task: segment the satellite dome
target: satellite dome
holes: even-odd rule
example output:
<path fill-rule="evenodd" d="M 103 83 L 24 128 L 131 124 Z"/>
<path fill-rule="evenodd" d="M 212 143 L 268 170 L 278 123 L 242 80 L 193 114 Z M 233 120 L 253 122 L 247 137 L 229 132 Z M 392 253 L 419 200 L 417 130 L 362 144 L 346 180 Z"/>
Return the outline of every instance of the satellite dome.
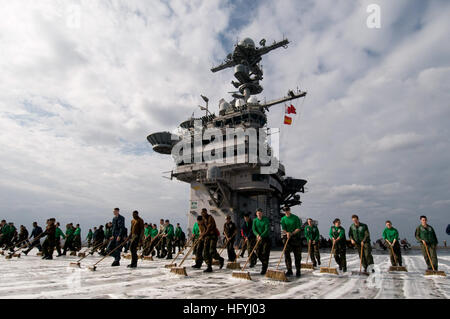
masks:
<path fill-rule="evenodd" d="M 255 48 L 255 44 L 253 40 L 249 38 L 244 38 L 243 40 L 239 41 L 238 45 L 244 47 L 248 47 Z"/>
<path fill-rule="evenodd" d="M 258 103 L 258 98 L 257 100 L 256 96 L 251 96 L 247 101 L 248 104 L 252 104 L 257 105 Z"/>
<path fill-rule="evenodd" d="M 230 108 L 231 106 L 228 102 L 223 99 L 221 99 L 219 103 L 219 111 L 224 111 Z"/>

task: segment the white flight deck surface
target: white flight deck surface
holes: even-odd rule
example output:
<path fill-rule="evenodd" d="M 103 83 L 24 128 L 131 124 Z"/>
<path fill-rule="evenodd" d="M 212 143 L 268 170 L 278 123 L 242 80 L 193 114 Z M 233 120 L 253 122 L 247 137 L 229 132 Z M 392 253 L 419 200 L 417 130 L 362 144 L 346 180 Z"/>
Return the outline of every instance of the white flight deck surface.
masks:
<path fill-rule="evenodd" d="M 28 256 L 6 260 L 4 256 L 0 256 L 0 298 L 222 298 L 413 298 L 425 298 L 448 299 L 450 295 L 450 249 L 438 249 L 439 269 L 447 272 L 447 277 L 424 276 L 425 266 L 424 260 L 419 250 L 411 250 L 404 254 L 404 264 L 408 269 L 407 273 L 388 273 L 389 257 L 386 253 L 373 250 L 376 272 L 368 277 L 352 275 L 350 272 L 359 270 L 359 258 L 354 252 L 347 254 L 348 272 L 340 275 L 322 274 L 318 271 L 303 270 L 301 279 L 291 277 L 288 283 L 272 281 L 260 275 L 260 263 L 254 268 L 249 270 L 253 281 L 232 278 L 232 270 L 225 269 L 219 270 L 217 266 L 213 266 L 214 272 L 209 274 L 203 273 L 204 266 L 202 270 L 195 270 L 190 267 L 193 263 L 190 255 L 185 262 L 188 277 L 175 275 L 163 266 L 171 261 L 154 258 L 154 261 L 139 261 L 137 269 L 130 269 L 126 267 L 131 261 L 122 258 L 120 267 L 110 267 L 113 258 L 108 258 L 99 264 L 95 273 L 86 268 L 100 259 L 97 254 L 88 257 L 81 262 L 82 268 L 72 268 L 68 265 L 79 258 L 67 256 L 48 261 L 36 256 L 37 250 L 33 250 Z M 281 251 L 271 251 L 269 268 L 274 268 L 278 261 Z M 321 253 L 323 266 L 328 266 L 329 250 Z M 283 260 L 279 269 L 285 269 Z M 305 262 L 306 256 L 304 252 L 302 262 Z M 336 266 L 333 258 L 332 267 Z M 241 265 L 246 261 L 242 258 Z M 181 261 L 182 254 L 177 261 Z"/>

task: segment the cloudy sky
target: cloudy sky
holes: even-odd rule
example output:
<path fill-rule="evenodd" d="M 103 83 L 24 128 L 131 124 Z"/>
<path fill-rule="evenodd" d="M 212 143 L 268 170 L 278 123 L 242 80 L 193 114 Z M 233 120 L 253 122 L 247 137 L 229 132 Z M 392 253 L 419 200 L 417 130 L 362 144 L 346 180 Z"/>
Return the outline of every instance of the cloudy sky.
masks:
<path fill-rule="evenodd" d="M 140 211 L 145 220 L 155 222 L 163 216 L 186 225 L 189 191 L 187 184 L 162 178 L 163 172 L 174 168 L 171 158 L 153 152 L 146 139 L 148 133 L 173 129 L 194 112 L 199 115 L 200 94 L 208 95 L 216 113 L 218 100 L 231 90 L 231 70 L 213 74 L 208 70 L 231 52 L 237 39 L 252 37 L 257 44 L 262 37 L 269 42 L 287 37 L 291 42 L 287 50 L 279 49 L 264 57 L 264 90 L 259 99 L 282 97 L 290 87 L 308 91 L 307 99 L 293 103 L 300 112 L 291 127 L 282 127 L 283 106 L 274 107 L 269 114 L 269 126 L 281 128 L 281 159 L 291 176 L 309 180 L 302 206 L 294 209 L 299 216 L 318 219 L 323 234 L 334 217 L 341 217 L 348 229 L 351 214 L 356 213 L 370 226 L 373 239 L 379 238 L 386 219 L 391 219 L 403 236 L 411 239 L 420 214 L 427 214 L 441 241 L 448 238 L 444 229 L 450 221 L 450 19 L 450 1 L 379 0 L 363 1 L 332 0 L 308 1 L 155 1 L 12 1 L 0 0 L 0 217 L 28 226 L 33 219 L 43 223 L 47 217 L 56 216 L 62 223 L 79 222 L 85 229 L 111 218 L 113 207 L 120 206 L 126 217 L 134 208 Z M 367 6 L 374 3 L 381 7 L 381 28 L 367 28 Z"/>

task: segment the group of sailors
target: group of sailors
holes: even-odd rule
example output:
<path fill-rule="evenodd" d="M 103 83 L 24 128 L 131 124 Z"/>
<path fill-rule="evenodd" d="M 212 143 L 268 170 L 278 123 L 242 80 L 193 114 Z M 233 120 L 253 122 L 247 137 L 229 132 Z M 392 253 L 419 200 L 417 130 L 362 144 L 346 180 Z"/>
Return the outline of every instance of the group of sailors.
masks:
<path fill-rule="evenodd" d="M 132 213 L 130 234 L 125 226 L 125 217 L 120 214 L 120 208 L 114 208 L 112 221 L 90 230 L 86 238 L 91 254 L 109 255 L 114 256 L 113 267 L 119 266 L 122 250 L 131 252 L 131 262 L 128 267 L 137 268 L 138 258 L 151 255 L 159 258 L 172 259 L 177 247 L 180 254 L 189 243 L 194 247 L 195 263 L 191 267 L 199 269 L 206 263 L 205 272 L 212 272 L 213 261 L 217 260 L 220 268 L 224 266 L 224 258 L 217 252 L 217 245 L 221 234 L 216 225 L 214 217 L 208 213 L 207 209 L 203 208 L 194 225 L 188 241 L 179 224 L 174 227 L 168 219 L 161 219 L 159 225 L 144 222 L 137 210 Z M 35 247 L 42 253 L 42 259 L 52 259 L 54 250 L 58 252 L 57 257 L 64 256 L 69 250 L 74 254 L 81 249 L 81 229 L 79 225 L 67 224 L 64 233 L 54 218 L 49 218 L 44 231 L 35 221 L 30 235 L 25 226 L 21 225 L 18 233 L 12 222 L 8 223 L 3 219 L 0 224 L 0 247 L 11 252 L 21 248 L 26 256 Z M 270 226 L 270 221 L 261 209 L 257 209 L 255 217 L 245 213 L 239 227 L 233 222 L 231 216 L 226 216 L 222 233 L 229 262 L 235 262 L 238 257 L 243 258 L 247 250 L 250 268 L 255 267 L 259 259 L 261 266 L 261 275 L 265 274 L 268 268 L 273 236 Z M 290 211 L 290 207 L 283 207 L 284 215 L 280 221 L 285 254 L 286 276 L 293 276 L 291 253 L 293 255 L 297 278 L 301 276 L 301 266 L 303 239 L 306 238 L 308 255 L 314 268 L 321 265 L 320 252 L 320 235 L 317 225 L 310 217 L 304 226 L 301 219 Z M 365 273 L 374 264 L 370 234 L 368 226 L 360 221 L 358 215 L 352 215 L 352 224 L 347 232 L 351 245 L 357 249 Z M 436 247 L 438 242 L 435 231 L 427 222 L 427 216 L 420 216 L 420 223 L 415 232 L 415 237 L 420 244 L 428 269 L 438 269 L 438 263 Z M 330 228 L 329 236 L 332 241 L 332 249 L 335 260 L 342 272 L 347 272 L 346 254 L 348 243 L 345 229 L 341 226 L 341 219 L 335 218 Z M 392 266 L 403 266 L 398 231 L 388 219 L 382 236 L 389 249 Z M 239 245 L 241 249 L 237 255 L 235 245 L 239 230 L 241 239 Z M 45 238 L 42 247 L 40 240 Z M 61 238 L 65 240 L 61 247 Z M 374 267 L 369 270 L 374 272 Z"/>

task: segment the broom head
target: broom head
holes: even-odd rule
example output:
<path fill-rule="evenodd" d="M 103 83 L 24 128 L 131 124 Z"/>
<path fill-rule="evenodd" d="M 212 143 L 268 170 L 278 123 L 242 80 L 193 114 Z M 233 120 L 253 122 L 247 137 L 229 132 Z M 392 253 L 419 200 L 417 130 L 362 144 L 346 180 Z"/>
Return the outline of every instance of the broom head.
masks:
<path fill-rule="evenodd" d="M 82 257 L 82 258 L 86 257 L 86 253 L 82 252 L 83 253 L 79 253 L 78 256 L 78 257 Z"/>
<path fill-rule="evenodd" d="M 44 254 L 41 252 L 39 252 L 35 255 L 38 256 L 42 256 Z"/>
<path fill-rule="evenodd" d="M 5 259 L 12 259 L 12 254 L 8 254 L 10 255 L 5 256 Z"/>
<path fill-rule="evenodd" d="M 407 271 L 406 267 L 402 266 L 390 266 L 389 268 L 389 272 L 395 272 L 400 271 L 407 272 Z"/>
<path fill-rule="evenodd" d="M 70 256 L 77 256 L 77 252 L 75 251 L 74 251 L 70 253 Z"/>
<path fill-rule="evenodd" d="M 4 255 L 4 251 L 0 251 L 0 255 Z"/>
<path fill-rule="evenodd" d="M 92 271 L 96 271 L 97 267 L 95 266 L 89 266 L 88 269 Z"/>
<path fill-rule="evenodd" d="M 145 256 L 144 255 L 143 260 L 149 261 L 153 261 L 153 257 L 151 256 Z"/>
<path fill-rule="evenodd" d="M 268 278 L 280 281 L 287 282 L 288 280 L 284 271 L 280 270 L 274 270 L 268 269 L 265 276 Z"/>
<path fill-rule="evenodd" d="M 182 275 L 187 276 L 186 269 L 186 267 L 172 267 L 170 271 L 173 273 L 178 275 Z"/>
<path fill-rule="evenodd" d="M 310 269 L 314 270 L 314 267 L 312 263 L 301 263 L 301 269 Z"/>
<path fill-rule="evenodd" d="M 172 268 L 177 266 L 177 264 L 175 263 L 171 264 L 167 264 L 166 263 L 165 268 Z"/>
<path fill-rule="evenodd" d="M 72 262 L 68 265 L 71 267 L 81 268 L 80 263 L 81 262 Z"/>
<path fill-rule="evenodd" d="M 249 272 L 241 271 L 233 271 L 232 276 L 232 277 L 241 279 L 252 280 L 252 279 Z"/>
<path fill-rule="evenodd" d="M 435 271 L 431 270 L 427 270 L 425 273 L 426 276 L 434 275 L 443 276 L 445 277 L 446 275 L 444 271 L 439 271 L 433 270 Z"/>
<path fill-rule="evenodd" d="M 338 275 L 338 272 L 336 268 L 330 267 L 321 267 L 320 269 L 320 273 L 326 273 Z"/>
<path fill-rule="evenodd" d="M 213 265 L 219 266 L 220 264 L 219 260 L 213 260 L 212 262 L 212 266 Z"/>
<path fill-rule="evenodd" d="M 14 256 L 12 257 L 20 258 L 21 256 L 21 254 L 20 253 L 16 253 L 12 255 Z"/>
<path fill-rule="evenodd" d="M 240 262 L 230 262 L 228 263 L 226 268 L 229 269 L 241 269 Z"/>

